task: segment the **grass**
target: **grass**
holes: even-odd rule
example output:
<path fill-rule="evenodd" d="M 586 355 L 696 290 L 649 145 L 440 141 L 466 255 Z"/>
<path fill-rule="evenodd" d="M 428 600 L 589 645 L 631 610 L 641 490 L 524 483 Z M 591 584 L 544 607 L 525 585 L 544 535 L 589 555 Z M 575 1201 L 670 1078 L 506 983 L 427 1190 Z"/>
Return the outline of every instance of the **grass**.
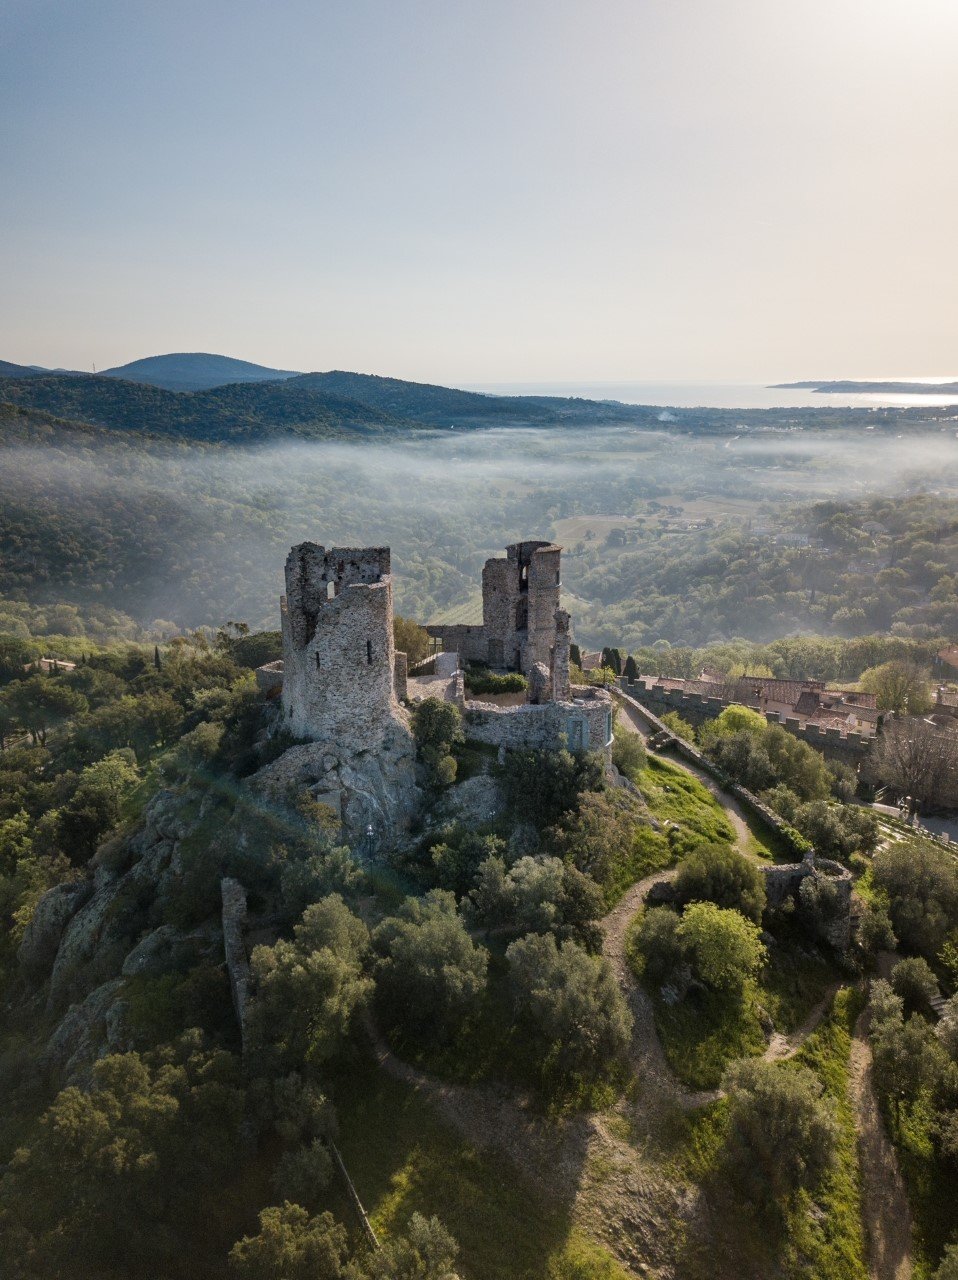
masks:
<path fill-rule="evenodd" d="M 798 1213 L 791 1235 L 794 1257 L 788 1273 L 796 1277 L 819 1276 L 831 1280 L 868 1280 L 861 1215 L 861 1192 L 853 1108 L 848 1095 L 848 1070 L 852 1030 L 864 999 L 858 991 L 847 988 L 837 993 L 830 1012 L 806 1043 L 795 1061 L 813 1070 L 823 1083 L 826 1096 L 833 1105 L 839 1128 L 836 1162 L 811 1200 L 819 1211 Z"/>
<path fill-rule="evenodd" d="M 754 1274 L 790 1280 L 867 1280 L 854 1117 L 847 1090 L 851 1031 L 861 1006 L 859 993 L 847 988 L 837 994 L 831 1010 L 794 1060 L 815 1072 L 834 1107 L 839 1129 L 836 1164 L 812 1195 L 803 1194 L 782 1223 L 763 1218 L 751 1205 L 743 1202 L 722 1171 L 722 1153 L 729 1125 L 729 1103 L 724 1098 L 678 1119 L 667 1166 L 673 1176 L 702 1187 L 708 1200 L 715 1236 L 687 1238 L 681 1273 L 688 1280 L 702 1280 L 715 1274 L 715 1256 L 722 1256 L 722 1274 Z M 777 1068 L 783 1071 L 795 1069 L 790 1061 Z"/>
<path fill-rule="evenodd" d="M 902 1107 L 900 1115 L 896 1115 L 893 1108 L 883 1104 L 882 1111 L 888 1131 L 896 1148 L 914 1219 L 914 1232 L 916 1276 L 930 1276 L 939 1262 L 945 1245 L 954 1239 L 956 1220 L 955 1206 L 958 1202 L 958 1177 L 953 1166 L 937 1158 L 931 1135 L 932 1109 L 927 1098 L 922 1096 L 914 1105 Z"/>
<path fill-rule="evenodd" d="M 681 831 L 676 841 L 680 846 L 678 852 L 683 853 L 701 844 L 718 842 L 735 843 L 735 831 L 721 805 L 702 783 L 682 768 L 656 757 L 649 756 L 646 766 L 637 776 L 637 783 L 653 816 L 663 823 L 670 822 L 678 824 Z"/>
<path fill-rule="evenodd" d="M 835 978 L 835 972 L 823 955 L 808 952 L 798 941 L 781 936 L 769 950 L 769 961 L 758 980 L 750 984 L 741 1003 L 696 990 L 675 1004 L 665 1003 L 656 987 L 649 988 L 654 1007 L 656 1026 L 669 1065 L 682 1082 L 695 1089 L 717 1088 L 726 1066 L 738 1058 L 762 1054 L 766 1047 L 762 1011 L 768 1015 L 777 1030 L 785 1034 L 795 1031 L 824 997 Z M 642 961 L 635 942 L 642 916 L 639 911 L 630 926 L 626 949 L 628 960 L 637 977 L 642 981 Z"/>
<path fill-rule="evenodd" d="M 364 1058 L 332 1078 L 330 1092 L 339 1114 L 341 1154 L 376 1230 L 387 1237 L 404 1229 L 413 1211 L 438 1216 L 457 1239 L 461 1250 L 457 1269 L 465 1280 L 623 1280 L 625 1275 L 608 1253 L 573 1229 L 570 1218 L 571 1206 L 554 1197 L 545 1202 L 503 1157 L 479 1151 L 441 1121 L 415 1089 L 389 1078 Z"/>

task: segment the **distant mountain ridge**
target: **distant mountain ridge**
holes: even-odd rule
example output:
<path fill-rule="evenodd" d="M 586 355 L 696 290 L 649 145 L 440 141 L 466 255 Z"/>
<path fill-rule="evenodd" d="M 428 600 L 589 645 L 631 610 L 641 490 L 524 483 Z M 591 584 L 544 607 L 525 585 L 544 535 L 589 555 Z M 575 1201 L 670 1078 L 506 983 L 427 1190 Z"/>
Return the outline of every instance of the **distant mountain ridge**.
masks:
<path fill-rule="evenodd" d="M 658 420 L 654 410 L 638 406 L 534 397 L 502 397 L 343 371 L 333 371 L 272 380 L 226 384 L 199 391 L 183 392 L 104 375 L 42 375 L 0 378 L 0 401 L 100 427 L 188 439 L 249 443 L 290 435 L 310 440 L 357 434 L 380 435 L 431 427 L 473 429 L 485 427 L 588 425 L 617 422 L 646 425 Z"/>
<path fill-rule="evenodd" d="M 199 391 L 229 384 L 281 380 L 298 376 L 297 371 L 277 369 L 230 357 L 208 353 L 171 353 L 141 359 L 102 371 L 102 376 L 150 385 L 173 391 Z"/>
<path fill-rule="evenodd" d="M 958 381 L 940 382 L 920 382 L 885 380 L 806 380 L 806 381 L 772 384 L 773 389 L 807 389 L 822 393 L 869 393 L 935 395 L 958 395 Z"/>

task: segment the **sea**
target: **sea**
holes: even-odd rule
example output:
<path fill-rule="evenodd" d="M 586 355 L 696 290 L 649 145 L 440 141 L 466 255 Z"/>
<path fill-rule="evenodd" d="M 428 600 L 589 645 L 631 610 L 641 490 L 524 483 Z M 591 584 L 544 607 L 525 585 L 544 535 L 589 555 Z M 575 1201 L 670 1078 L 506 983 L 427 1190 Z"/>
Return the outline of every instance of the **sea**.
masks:
<path fill-rule="evenodd" d="M 902 407 L 923 407 L 958 405 L 958 395 L 927 393 L 821 393 L 808 388 L 783 389 L 760 384 L 740 383 L 623 381 L 619 382 L 533 382 L 464 384 L 461 389 L 499 395 L 523 395 L 573 397 L 667 407 L 737 408 L 746 409 L 814 407 L 859 408 L 895 406 Z M 958 377 L 914 379 L 923 383 L 958 381 Z"/>

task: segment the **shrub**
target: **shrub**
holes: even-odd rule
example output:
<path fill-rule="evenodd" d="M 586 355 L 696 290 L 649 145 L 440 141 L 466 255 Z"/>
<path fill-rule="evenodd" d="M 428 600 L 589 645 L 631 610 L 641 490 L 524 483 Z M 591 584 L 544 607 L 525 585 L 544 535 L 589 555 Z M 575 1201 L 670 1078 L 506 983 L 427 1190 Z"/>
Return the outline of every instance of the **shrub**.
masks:
<path fill-rule="evenodd" d="M 766 1209 L 789 1205 L 800 1191 L 814 1189 L 835 1161 L 838 1129 L 832 1106 L 823 1097 L 823 1087 L 813 1072 L 805 1067 L 785 1067 L 752 1059 L 738 1063 L 727 1072 L 724 1083 L 730 1095 L 730 1120 L 724 1160 L 731 1176 L 757 1204 Z"/>
<path fill-rule="evenodd" d="M 677 903 L 682 906 L 694 901 L 709 901 L 721 907 L 736 909 L 756 923 L 761 921 L 766 899 L 764 876 L 759 868 L 728 845 L 719 843 L 698 846 L 680 865 L 674 885 Z"/>
<path fill-rule="evenodd" d="M 540 829 L 556 822 L 563 813 L 575 808 L 581 793 L 600 790 L 604 786 L 602 757 L 597 753 L 577 753 L 522 750 L 510 752 L 503 782 L 507 801 L 519 820 L 528 821 Z"/>
<path fill-rule="evenodd" d="M 639 958 L 638 968 L 654 983 L 662 983 L 675 973 L 685 960 L 682 942 L 678 935 L 680 916 L 668 906 L 649 907 L 643 914 L 634 938 L 633 954 Z"/>
<path fill-rule="evenodd" d="M 251 1041 L 261 1055 L 286 1067 L 299 1067 L 305 1062 L 320 1063 L 334 1056 L 351 1030 L 353 1019 L 370 998 L 372 983 L 363 974 L 363 962 L 368 946 L 368 930 L 336 894 L 308 907 L 294 931 L 295 941 L 280 940 L 272 947 L 255 947 L 250 961 L 255 992 L 250 1003 L 248 1021 Z"/>
<path fill-rule="evenodd" d="M 551 833 L 551 842 L 557 854 L 591 877 L 602 887 L 610 902 L 636 878 L 636 835 L 640 828 L 635 799 L 622 789 L 582 794 L 575 810 L 567 812 Z"/>
<path fill-rule="evenodd" d="M 348 1233 L 327 1211 L 313 1217 L 300 1205 L 286 1201 L 283 1205 L 265 1208 L 259 1212 L 259 1231 L 257 1235 L 245 1237 L 234 1245 L 229 1256 L 231 1274 L 242 1280 L 344 1280 L 348 1248 Z"/>
<path fill-rule="evenodd" d="M 464 681 L 467 691 L 476 694 L 498 694 L 522 692 L 529 686 L 525 676 L 518 672 L 496 673 L 483 668 L 469 666 L 464 673 Z"/>
<path fill-rule="evenodd" d="M 861 915 L 857 936 L 858 942 L 867 956 L 873 957 L 883 950 L 894 951 L 898 944 L 887 909 L 879 905 L 868 904 Z"/>
<path fill-rule="evenodd" d="M 673 734 L 687 742 L 694 743 L 696 738 L 695 728 L 691 723 L 685 720 L 676 711 L 669 711 L 659 718 Z"/>
<path fill-rule="evenodd" d="M 907 1012 L 929 1012 L 931 1000 L 939 994 L 938 983 L 933 972 L 927 962 L 921 957 L 911 957 L 900 960 L 891 971 L 891 986 L 904 1003 Z"/>
<path fill-rule="evenodd" d="M 420 760 L 426 765 L 430 780 L 434 786 L 449 786 L 456 778 L 456 762 L 450 753 L 454 744 L 463 740 L 461 715 L 457 706 L 435 697 L 425 699 L 416 709 L 414 720 L 414 731 Z"/>
<path fill-rule="evenodd" d="M 764 963 L 766 952 L 760 938 L 760 929 L 737 911 L 719 907 L 709 902 L 695 902 L 686 907 L 677 931 L 677 936 L 694 973 L 706 986 L 733 999 L 741 999 L 748 984 Z"/>
<path fill-rule="evenodd" d="M 880 851 L 873 860 L 873 878 L 876 889 L 885 896 L 894 931 L 904 947 L 933 961 L 944 944 L 950 931 L 958 926 L 958 868 L 952 855 L 926 842 L 902 841 Z"/>
<path fill-rule="evenodd" d="M 638 734 L 627 731 L 621 731 L 615 734 L 612 749 L 612 761 L 616 768 L 626 777 L 635 782 L 647 763 L 647 752 L 643 741 Z"/>

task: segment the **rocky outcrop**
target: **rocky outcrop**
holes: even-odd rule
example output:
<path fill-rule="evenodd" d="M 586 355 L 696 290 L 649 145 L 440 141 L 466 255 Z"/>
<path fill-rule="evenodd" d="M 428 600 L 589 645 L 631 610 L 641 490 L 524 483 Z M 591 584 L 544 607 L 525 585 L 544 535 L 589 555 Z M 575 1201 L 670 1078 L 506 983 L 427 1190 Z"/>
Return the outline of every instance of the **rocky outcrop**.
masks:
<path fill-rule="evenodd" d="M 58 885 L 51 889 L 41 898 L 27 927 L 17 953 L 19 964 L 31 978 L 45 978 L 54 965 L 66 926 L 89 898 L 94 888 L 89 880 Z"/>
<path fill-rule="evenodd" d="M 343 753 L 334 745 L 316 742 L 296 745 L 248 780 L 253 788 L 277 800 L 284 801 L 296 791 L 306 789 L 319 801 L 330 806 L 341 820 L 346 839 L 358 849 L 364 846 L 368 828 L 372 827 L 377 848 L 390 846 L 397 837 L 409 827 L 419 808 L 421 793 L 416 782 L 416 753 L 411 733 L 402 725 L 396 724 L 386 733 L 381 750 L 375 752 Z"/>
<path fill-rule="evenodd" d="M 42 1065 L 58 1085 L 88 1085 L 90 1078 L 90 1071 L 94 1062 L 110 1053 L 123 1051 L 129 1047 L 126 1029 L 126 1002 L 118 997 L 125 983 L 117 977 L 97 987 L 81 1002 L 72 1005 L 59 1023 L 49 1040 L 43 1055 Z"/>

